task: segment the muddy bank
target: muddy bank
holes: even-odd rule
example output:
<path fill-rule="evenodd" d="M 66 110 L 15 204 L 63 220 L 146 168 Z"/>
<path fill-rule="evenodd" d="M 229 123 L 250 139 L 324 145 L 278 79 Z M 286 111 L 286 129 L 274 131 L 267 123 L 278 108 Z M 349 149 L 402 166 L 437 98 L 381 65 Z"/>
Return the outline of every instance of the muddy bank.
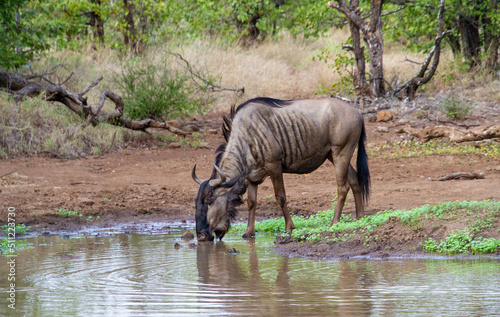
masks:
<path fill-rule="evenodd" d="M 491 239 L 500 240 L 500 210 L 498 206 L 488 210 L 487 208 L 476 210 L 470 209 L 460 209 L 449 211 L 437 216 L 430 213 L 414 217 L 404 222 L 398 217 L 390 217 L 380 226 L 372 230 L 367 229 L 353 230 L 321 234 L 326 239 L 346 240 L 344 241 L 331 241 L 316 243 L 308 242 L 305 238 L 300 241 L 295 241 L 291 238 L 278 236 L 275 241 L 276 249 L 278 253 L 307 257 L 333 259 L 365 258 L 380 258 L 437 256 L 440 252 L 431 252 L 426 248 L 426 244 L 431 239 L 439 244 L 458 232 L 466 232 L 448 245 L 448 250 L 455 248 L 454 244 L 466 244 L 474 240 L 481 241 L 485 239 Z M 440 253 L 444 255 L 457 254 L 462 257 L 475 253 L 470 251 L 464 252 L 450 252 Z M 495 246 L 496 250 L 488 255 L 500 257 L 500 246 L 497 242 Z"/>

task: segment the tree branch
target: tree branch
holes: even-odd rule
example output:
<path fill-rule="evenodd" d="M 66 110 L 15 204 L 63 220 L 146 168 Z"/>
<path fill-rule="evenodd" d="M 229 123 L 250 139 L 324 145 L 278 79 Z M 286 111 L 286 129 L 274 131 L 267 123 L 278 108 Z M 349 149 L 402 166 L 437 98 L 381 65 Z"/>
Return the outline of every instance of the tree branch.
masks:
<path fill-rule="evenodd" d="M 0 72 L 0 86 L 3 90 L 16 95 L 15 101 L 19 102 L 26 96 L 37 96 L 41 95 L 48 101 L 53 101 L 61 103 L 65 105 L 84 120 L 81 126 L 85 127 L 91 123 L 95 126 L 100 123 L 104 122 L 134 130 L 140 130 L 146 132 L 146 128 L 153 128 L 166 129 L 174 133 L 181 135 L 188 135 L 189 133 L 177 128 L 171 126 L 164 122 L 160 122 L 152 119 L 138 121 L 122 118 L 123 112 L 125 105 L 122 97 L 112 91 L 106 90 L 102 92 L 97 110 L 87 104 L 87 99 L 82 96 L 96 86 L 103 78 L 102 76 L 95 80 L 80 93 L 74 93 L 63 88 L 61 85 L 53 84 L 48 85 L 41 82 L 32 82 L 22 77 L 4 72 Z M 115 110 L 111 113 L 106 113 L 102 111 L 106 97 L 115 103 Z"/>
<path fill-rule="evenodd" d="M 345 0 L 335 0 L 339 3 L 338 4 L 334 2 L 331 1 L 327 3 L 328 5 L 329 6 L 339 11 L 345 15 L 346 15 L 349 21 L 353 23 L 365 34 L 369 31 L 369 27 L 368 26 L 357 12 L 356 12 L 349 7 Z"/>
<path fill-rule="evenodd" d="M 214 83 L 210 80 L 205 79 L 200 73 L 200 71 L 191 65 L 187 60 L 183 58 L 183 56 L 178 53 L 174 53 L 170 52 L 169 54 L 170 54 L 176 57 L 184 63 L 187 70 L 192 76 L 192 77 L 197 79 L 201 81 L 203 83 L 203 87 L 210 89 L 212 92 L 231 91 L 243 94 L 244 92 L 244 87 L 240 88 L 224 88 Z M 199 85 L 198 83 L 195 84 Z"/>
<path fill-rule="evenodd" d="M 419 71 L 415 76 L 393 90 L 393 96 L 398 96 L 401 91 L 405 91 L 403 98 L 413 99 L 418 88 L 419 87 L 429 82 L 434 75 L 439 64 L 441 48 L 441 43 L 444 36 L 452 32 L 449 30 L 444 33 L 444 12 L 445 8 L 444 4 L 444 0 L 441 0 L 438 15 L 438 30 L 434 45 L 423 63 Z"/>
<path fill-rule="evenodd" d="M 84 95 L 93 88 L 99 84 L 99 82 L 103 80 L 103 76 L 102 76 L 95 80 L 81 92 L 77 95 L 81 97 Z"/>

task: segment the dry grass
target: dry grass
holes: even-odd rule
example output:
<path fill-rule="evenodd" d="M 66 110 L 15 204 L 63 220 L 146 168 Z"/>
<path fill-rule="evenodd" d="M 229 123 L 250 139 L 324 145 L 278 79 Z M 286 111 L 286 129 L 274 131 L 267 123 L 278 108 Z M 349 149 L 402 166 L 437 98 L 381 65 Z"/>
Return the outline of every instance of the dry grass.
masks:
<path fill-rule="evenodd" d="M 339 80 L 339 75 L 326 62 L 312 59 L 327 49 L 331 57 L 340 54 L 342 44 L 348 37 L 347 29 L 333 32 L 329 37 L 317 40 L 297 39 L 285 34 L 278 40 L 268 41 L 256 47 L 245 49 L 215 41 L 199 40 L 176 47 L 159 46 L 149 48 L 140 59 L 162 68 L 166 61 L 174 69 L 181 69 L 181 63 L 167 53 L 178 52 L 195 67 L 215 79 L 223 88 L 245 88 L 245 94 L 241 96 L 231 92 L 216 93 L 217 101 L 211 105 L 211 111 L 227 112 L 231 106 L 253 97 L 264 96 L 284 99 L 315 98 L 321 86 L 328 87 Z M 61 155 L 68 152 L 70 156 L 95 153 L 110 144 L 113 132 L 118 128 L 103 126 L 96 128 L 79 129 L 79 119 L 68 112 L 54 111 L 54 105 L 46 105 L 42 100 L 25 101 L 17 112 L 11 102 L 4 97 L 0 103 L 0 132 L 2 136 L 0 150 L 9 155 L 25 154 L 29 155 L 46 151 Z M 77 51 L 69 49 L 61 52 L 51 52 L 49 57 L 33 64 L 33 71 L 40 72 L 61 64 L 50 78 L 55 82 L 61 82 L 73 73 L 71 79 L 66 85 L 68 89 L 78 92 L 103 74 L 105 80 L 87 94 L 90 105 L 97 105 L 102 90 L 110 89 L 123 95 L 114 81 L 124 62 L 133 56 L 125 56 L 108 48 L 97 48 L 89 45 Z M 436 75 L 429 84 L 419 90 L 420 94 L 444 97 L 455 92 L 475 103 L 496 104 L 500 102 L 499 81 L 493 75 L 479 72 L 460 72 L 460 65 L 453 63 L 453 57 L 450 52 L 444 52 Z M 426 55 L 407 52 L 398 44 L 386 43 L 384 58 L 385 77 L 389 83 L 404 82 L 416 73 L 421 66 L 407 61 L 423 62 Z M 19 132 L 12 132 L 25 127 L 31 132 L 22 136 Z M 103 111 L 111 111 L 114 105 L 108 101 Z M 118 143 L 122 136 L 121 131 L 117 136 Z M 35 109 L 32 113 L 21 109 Z M 45 126 L 56 127 L 49 131 Z M 39 121 L 45 123 L 37 125 Z"/>
<path fill-rule="evenodd" d="M 123 136 L 122 130 L 108 125 L 100 125 L 96 127 L 81 128 L 81 120 L 60 104 L 46 102 L 40 98 L 34 98 L 28 99 L 16 105 L 10 97 L 0 91 L 0 158 L 4 157 L 47 155 L 62 158 L 76 158 L 88 155 L 104 153 L 122 144 Z"/>
<path fill-rule="evenodd" d="M 178 52 L 194 66 L 217 80 L 221 86 L 229 88 L 245 88 L 245 93 L 242 97 L 231 93 L 217 94 L 218 100 L 212 107 L 214 111 L 227 111 L 231 105 L 256 96 L 265 96 L 286 99 L 315 98 L 321 86 L 327 87 L 339 81 L 339 75 L 323 61 L 313 60 L 321 51 L 328 50 L 331 56 L 341 53 L 341 45 L 348 37 L 347 29 L 334 31 L 330 37 L 315 40 L 297 39 L 285 34 L 278 40 L 267 41 L 256 47 L 245 49 L 215 41 L 199 40 L 176 47 L 167 47 L 163 45 L 148 48 L 141 59 L 155 65 L 164 65 L 166 59 L 174 69 L 180 69 L 179 61 L 169 56 L 168 52 Z M 120 92 L 112 80 L 121 70 L 121 65 L 132 56 L 121 56 L 117 52 L 107 48 L 96 49 L 90 45 L 79 51 L 52 52 L 51 58 L 34 65 L 35 69 L 46 69 L 58 63 L 64 64 L 67 70 L 61 70 L 59 76 L 63 78 L 63 72 L 67 77 L 71 70 L 74 74 L 67 87 L 78 92 L 91 81 L 103 74 L 104 79 L 100 86 L 89 93 L 89 101 L 96 104 L 102 89 L 112 89 Z M 493 101 L 498 102 L 500 95 L 495 89 L 499 82 L 489 75 L 478 73 L 464 73 L 459 71 L 460 65 L 453 64 L 453 55 L 449 52 L 444 52 L 436 76 L 420 91 L 430 94 L 441 93 L 458 89 L 472 95 L 473 99 L 484 96 Z M 384 54 L 385 79 L 392 85 L 403 82 L 415 75 L 421 66 L 410 61 L 422 63 L 425 59 L 426 55 L 404 51 L 402 45 L 386 42 Z"/>

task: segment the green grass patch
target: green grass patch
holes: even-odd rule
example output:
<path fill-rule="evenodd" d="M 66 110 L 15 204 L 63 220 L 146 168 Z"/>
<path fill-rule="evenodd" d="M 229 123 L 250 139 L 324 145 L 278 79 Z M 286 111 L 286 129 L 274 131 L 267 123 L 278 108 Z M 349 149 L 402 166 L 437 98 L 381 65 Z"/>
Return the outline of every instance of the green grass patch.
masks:
<path fill-rule="evenodd" d="M 23 250 L 29 248 L 30 248 L 34 245 L 31 243 L 29 243 L 24 240 L 21 239 L 9 240 L 5 238 L 1 238 L 0 241 L 0 255 L 12 255 L 17 253 L 17 251 Z"/>
<path fill-rule="evenodd" d="M 339 223 L 329 226 L 335 210 L 322 211 L 308 217 L 300 216 L 292 216 L 296 228 L 291 235 L 295 241 L 317 242 L 344 241 L 355 235 L 364 235 L 368 237 L 371 231 L 381 226 L 392 217 L 398 218 L 403 225 L 415 230 L 421 226 L 421 221 L 430 219 L 435 220 L 437 225 L 444 221 L 453 221 L 466 215 L 471 219 L 464 230 L 451 233 L 445 242 L 437 242 L 430 239 L 425 243 L 424 250 L 428 252 L 435 252 L 449 254 L 468 252 L 481 253 L 495 252 L 499 246 L 500 240 L 490 239 L 484 239 L 478 236 L 473 238 L 473 235 L 489 229 L 498 218 L 500 213 L 500 202 L 488 200 L 484 201 L 467 201 L 445 202 L 434 206 L 426 205 L 409 210 L 385 210 L 373 215 L 366 216 L 357 221 L 353 218 L 343 214 Z M 284 218 L 278 218 L 256 222 L 256 231 L 277 234 L 286 234 Z M 246 228 L 246 224 L 240 223 L 231 227 L 234 232 L 243 233 Z"/>
<path fill-rule="evenodd" d="M 33 245 L 30 243 L 28 243 L 21 239 L 16 239 L 12 234 L 12 228 L 14 228 L 16 237 L 19 236 L 25 235 L 31 231 L 31 227 L 24 224 L 18 224 L 14 227 L 7 225 L 1 226 L 1 232 L 5 237 L 0 238 L 0 255 L 9 255 L 16 254 L 17 251 L 31 247 Z"/>
<path fill-rule="evenodd" d="M 72 211 L 73 210 L 68 210 L 64 208 L 61 208 L 57 210 L 57 214 L 61 216 L 72 217 L 81 217 L 83 216 L 80 212 L 79 214 L 79 209 Z"/>
<path fill-rule="evenodd" d="M 368 148 L 367 151 L 370 157 L 391 158 L 397 158 L 418 157 L 434 155 L 470 155 L 470 154 L 496 158 L 500 158 L 500 143 L 496 142 L 480 144 L 462 143 L 454 143 L 444 140 L 432 140 L 428 142 L 423 142 L 411 140 L 405 140 L 379 145 L 374 147 Z"/>
<path fill-rule="evenodd" d="M 438 243 L 433 239 L 431 238 L 426 241 L 423 249 L 430 253 L 437 253 L 449 255 L 471 252 L 475 254 L 496 252 L 500 247 L 500 240 L 491 238 L 487 239 L 480 237 L 474 239 L 468 228 L 463 230 L 457 230 L 453 232 L 444 240 Z"/>
<path fill-rule="evenodd" d="M 16 236 L 25 235 L 31 230 L 31 227 L 24 224 L 17 224 L 14 228 Z M 8 225 L 3 225 L 2 227 L 1 225 L 1 230 L 4 235 L 7 236 L 10 234 L 8 233 L 12 233 L 11 227 Z"/>

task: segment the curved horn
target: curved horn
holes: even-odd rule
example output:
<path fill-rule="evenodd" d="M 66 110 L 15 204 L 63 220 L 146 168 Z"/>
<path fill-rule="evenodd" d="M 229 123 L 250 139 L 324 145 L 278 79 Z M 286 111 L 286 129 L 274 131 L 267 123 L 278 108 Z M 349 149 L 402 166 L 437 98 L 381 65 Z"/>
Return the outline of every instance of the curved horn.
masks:
<path fill-rule="evenodd" d="M 192 172 L 192 177 L 195 182 L 201 185 L 204 181 L 205 180 L 203 180 L 198 177 L 197 177 L 196 173 L 195 169 L 196 171 L 196 165 L 194 165 Z"/>
<path fill-rule="evenodd" d="M 225 182 L 226 178 L 225 174 L 217 165 L 213 164 L 215 169 L 219 173 L 220 177 L 217 178 L 210 181 L 209 184 L 210 186 L 215 187 L 220 185 Z"/>

